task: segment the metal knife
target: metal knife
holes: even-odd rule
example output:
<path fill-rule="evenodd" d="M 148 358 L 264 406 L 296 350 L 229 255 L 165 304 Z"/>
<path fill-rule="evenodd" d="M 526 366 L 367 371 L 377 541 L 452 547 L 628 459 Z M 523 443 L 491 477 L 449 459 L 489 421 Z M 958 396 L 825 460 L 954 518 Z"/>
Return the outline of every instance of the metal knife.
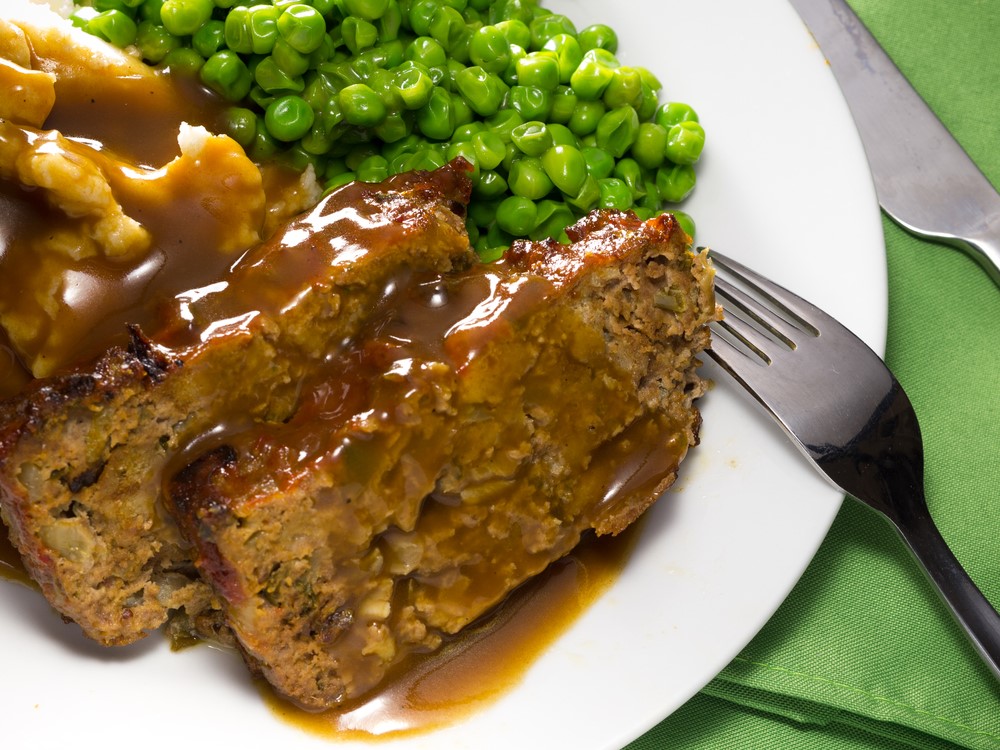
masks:
<path fill-rule="evenodd" d="M 1000 195 L 890 59 L 844 0 L 790 0 L 825 55 L 845 96 L 858 129 L 874 179 L 878 200 L 885 213 L 903 228 L 920 237 L 963 248 L 980 263 L 994 281 L 1000 286 Z"/>

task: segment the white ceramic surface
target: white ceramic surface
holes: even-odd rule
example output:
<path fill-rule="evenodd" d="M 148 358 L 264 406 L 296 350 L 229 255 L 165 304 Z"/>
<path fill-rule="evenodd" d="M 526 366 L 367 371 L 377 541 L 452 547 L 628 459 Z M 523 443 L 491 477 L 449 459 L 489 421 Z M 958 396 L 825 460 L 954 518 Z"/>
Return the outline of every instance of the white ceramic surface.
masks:
<path fill-rule="evenodd" d="M 614 750 L 645 731 L 696 693 L 747 643 L 781 603 L 819 546 L 841 501 L 717 371 L 707 368 L 718 384 L 703 401 L 703 442 L 688 458 L 678 483 L 652 511 L 623 576 L 529 671 L 521 684 L 486 710 L 449 729 L 398 741 L 333 744 L 338 748 L 420 749 L 546 747 Z M 847 110 L 824 60 L 790 6 L 781 0 L 618 0 L 548 0 L 548 6 L 572 17 L 579 27 L 600 20 L 619 31 L 621 60 L 646 65 L 663 80 L 666 97 L 695 105 L 709 135 L 696 192 L 685 208 L 698 220 L 698 243 L 712 245 L 785 283 L 838 316 L 879 352 L 884 348 L 886 317 L 885 257 L 880 220 L 863 153 Z M 205 647 L 172 654 L 160 638 L 111 652 L 86 642 L 28 589 L 0 580 L 0 737 L 7 748 L 206 747 L 219 743 L 242 748 L 326 748 L 332 744 L 277 721 L 248 684 L 238 658 Z"/>

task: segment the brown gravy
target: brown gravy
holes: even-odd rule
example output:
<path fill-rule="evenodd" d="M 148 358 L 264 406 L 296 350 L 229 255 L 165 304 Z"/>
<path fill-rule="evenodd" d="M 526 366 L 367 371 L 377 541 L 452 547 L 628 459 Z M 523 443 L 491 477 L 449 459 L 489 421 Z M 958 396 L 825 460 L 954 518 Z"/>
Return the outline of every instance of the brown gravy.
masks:
<path fill-rule="evenodd" d="M 627 558 L 637 534 L 634 527 L 616 539 L 590 540 L 515 593 L 494 615 L 469 628 L 433 657 L 414 657 L 374 695 L 343 710 L 312 714 L 293 708 L 263 689 L 274 714 L 306 731 L 324 736 L 376 738 L 428 731 L 459 720 L 489 704 L 518 683 L 534 660 L 612 583 Z M 218 114 L 209 103 L 182 90 L 180 98 L 137 87 L 112 85 L 93 96 L 71 88 L 57 91 L 57 107 L 45 127 L 59 129 L 85 143 L 106 144 L 146 165 L 156 166 L 176 155 L 176 122 L 211 123 Z M 160 312 L 147 303 L 151 289 L 163 300 L 172 301 L 177 293 L 200 285 L 178 270 L 170 274 L 171 283 L 153 282 L 155 271 L 136 277 L 133 288 L 107 294 L 116 287 L 99 283 L 111 275 L 109 269 L 87 268 L 102 293 L 88 297 L 118 304 L 118 308 L 99 311 L 100 327 L 82 326 L 81 354 L 93 354 L 115 337 L 107 326 L 119 327 L 121 319 L 149 316 L 150 327 Z M 168 227 L 188 226 L 190 235 L 169 250 L 177 269 L 196 267 L 205 272 L 203 256 L 194 249 L 207 243 L 197 226 L 176 219 L 183 214 L 183 203 L 160 216 L 143 216 L 150 224 Z M 29 198 L 8 192 L 0 197 L 0 207 L 18 215 L 19 228 L 40 227 L 45 209 Z M 28 582 L 21 561 L 0 525 L 0 577 Z M 629 456 L 632 461 L 621 485 L 648 482 L 644 456 Z M 0 242 L 0 278 L 14 279 L 21 267 Z M 11 354 L 6 342 L 0 338 L 0 386 L 4 380 L 5 355 Z M 470 336 L 467 347 L 474 352 L 476 340 Z M 221 266 L 208 275 L 218 277 L 225 268 Z M 149 134 L 159 133 L 150 149 Z M 144 207 L 131 206 L 140 215 Z M 609 488 L 609 496 L 622 488 Z"/>
<path fill-rule="evenodd" d="M 317 713 L 303 711 L 278 698 L 264 683 L 259 688 L 271 711 L 282 720 L 306 732 L 331 739 L 380 741 L 429 732 L 462 720 L 489 706 L 518 684 L 535 661 L 617 579 L 639 536 L 640 521 L 617 537 L 588 537 L 569 555 L 554 563 L 547 571 L 519 588 L 493 613 L 463 631 L 436 654 L 412 658 L 400 666 L 395 677 L 388 679 L 373 695 L 344 708 Z"/>

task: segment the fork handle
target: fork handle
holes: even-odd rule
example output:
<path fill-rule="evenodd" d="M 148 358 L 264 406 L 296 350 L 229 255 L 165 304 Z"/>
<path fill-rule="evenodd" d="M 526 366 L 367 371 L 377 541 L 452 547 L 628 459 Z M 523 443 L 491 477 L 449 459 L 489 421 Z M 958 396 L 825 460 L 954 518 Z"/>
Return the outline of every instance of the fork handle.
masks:
<path fill-rule="evenodd" d="M 955 619 L 963 629 L 974 647 L 995 676 L 1000 680 L 1000 615 L 971 579 L 950 549 L 927 512 L 921 508 L 913 516 L 891 519 L 912 552 L 927 574 Z"/>

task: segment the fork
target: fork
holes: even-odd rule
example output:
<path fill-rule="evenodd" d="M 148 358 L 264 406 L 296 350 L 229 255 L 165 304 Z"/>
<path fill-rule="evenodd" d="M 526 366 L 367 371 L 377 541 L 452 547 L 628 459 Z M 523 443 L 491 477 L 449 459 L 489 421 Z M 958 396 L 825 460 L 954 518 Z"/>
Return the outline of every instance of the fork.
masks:
<path fill-rule="evenodd" d="M 893 524 L 990 670 L 1000 680 L 1000 615 L 971 580 L 937 529 L 926 505 L 923 482 L 923 448 L 917 416 L 905 392 L 879 356 L 844 326 L 817 307 L 739 263 L 712 250 L 710 254 L 717 271 L 715 285 L 726 318 L 713 324 L 713 340 L 708 354 L 764 408 L 819 471 L 840 490 L 873 508 Z"/>

